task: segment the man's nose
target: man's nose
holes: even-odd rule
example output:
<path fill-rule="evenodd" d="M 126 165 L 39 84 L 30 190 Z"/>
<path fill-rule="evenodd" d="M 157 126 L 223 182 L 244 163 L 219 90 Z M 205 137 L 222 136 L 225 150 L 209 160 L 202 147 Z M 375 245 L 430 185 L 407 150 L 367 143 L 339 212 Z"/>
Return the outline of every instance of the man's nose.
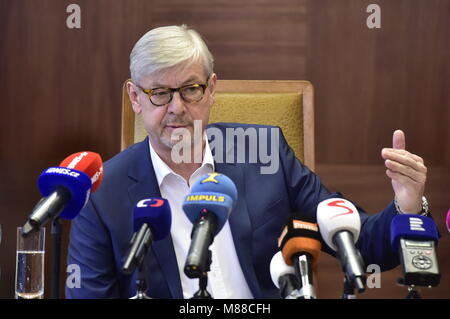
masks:
<path fill-rule="evenodd" d="M 174 114 L 181 114 L 184 112 L 185 108 L 185 102 L 182 98 L 179 91 L 173 93 L 173 96 L 171 101 L 168 105 L 168 112 Z"/>

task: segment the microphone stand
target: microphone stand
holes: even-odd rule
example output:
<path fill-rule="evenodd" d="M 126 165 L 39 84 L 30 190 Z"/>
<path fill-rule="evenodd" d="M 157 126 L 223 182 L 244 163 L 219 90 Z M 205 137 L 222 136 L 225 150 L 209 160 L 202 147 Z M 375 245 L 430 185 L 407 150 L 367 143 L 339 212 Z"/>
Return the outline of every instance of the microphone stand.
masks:
<path fill-rule="evenodd" d="M 308 254 L 298 254 L 293 258 L 295 258 L 294 262 L 295 272 L 300 284 L 300 288 L 298 291 L 299 294 L 297 299 L 316 299 L 316 296 L 312 280 L 313 276 L 312 261 L 312 257 Z"/>
<path fill-rule="evenodd" d="M 355 287 L 353 283 L 347 279 L 346 275 L 344 278 L 344 283 L 342 299 L 357 299 L 355 292 Z"/>
<path fill-rule="evenodd" d="M 355 291 L 358 286 L 358 292 L 362 292 L 365 290 L 360 288 L 364 288 L 365 284 L 365 276 L 361 277 L 362 278 L 357 277 L 352 280 L 346 275 L 344 277 L 344 283 L 342 299 L 357 299 L 357 296 L 355 292 Z M 364 266 L 364 261 L 361 254 L 359 250 L 357 250 L 357 260 L 358 258 L 360 264 Z"/>
<path fill-rule="evenodd" d="M 408 292 L 407 297 L 406 295 L 405 299 L 422 299 L 421 294 L 420 296 L 419 290 L 417 290 L 415 285 L 413 284 L 411 284 L 407 286 Z M 397 280 L 397 284 L 401 286 L 406 286 L 404 278 L 400 278 Z"/>
<path fill-rule="evenodd" d="M 421 295 L 420 295 L 418 290 L 416 289 L 414 285 L 408 287 L 408 294 L 405 299 L 422 299 Z"/>
<path fill-rule="evenodd" d="M 134 233 L 130 243 L 131 247 L 129 248 L 128 255 L 124 264 L 121 270 L 126 274 L 131 274 L 137 267 L 136 282 L 136 295 L 128 299 L 153 299 L 146 295 L 147 286 L 146 277 L 146 267 L 145 258 L 148 252 L 149 247 L 147 247 L 145 243 L 148 243 L 153 237 L 153 236 L 148 225 L 144 224 L 138 232 Z"/>
<path fill-rule="evenodd" d="M 62 225 L 61 221 L 59 217 L 53 219 L 51 231 L 52 237 L 52 252 L 53 250 L 52 257 L 52 288 L 51 299 L 59 299 L 60 293 L 60 269 L 61 247 Z"/>
<path fill-rule="evenodd" d="M 199 281 L 199 289 L 194 295 L 191 299 L 213 299 L 212 297 L 207 290 L 207 273 L 204 273 L 200 276 Z"/>
<path fill-rule="evenodd" d="M 146 293 L 147 287 L 146 278 L 145 273 L 146 275 L 146 270 L 145 263 L 144 261 L 139 265 L 137 274 L 136 283 L 137 291 L 135 296 L 130 298 L 131 299 L 153 299 L 149 297 L 148 297 Z"/>
<path fill-rule="evenodd" d="M 211 250 L 208 250 L 208 256 L 206 262 L 205 267 L 203 267 L 204 271 L 200 273 L 199 280 L 199 289 L 194 295 L 191 299 L 213 299 L 209 292 L 207 290 L 207 285 L 208 279 L 207 274 L 210 270 L 210 265 L 212 261 L 212 257 Z"/>

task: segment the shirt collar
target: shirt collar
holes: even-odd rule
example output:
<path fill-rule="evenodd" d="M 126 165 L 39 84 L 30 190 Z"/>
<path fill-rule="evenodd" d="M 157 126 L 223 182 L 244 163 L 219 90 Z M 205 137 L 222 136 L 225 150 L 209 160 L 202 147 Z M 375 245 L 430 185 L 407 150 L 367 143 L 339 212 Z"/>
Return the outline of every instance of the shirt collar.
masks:
<path fill-rule="evenodd" d="M 149 144 L 150 154 L 158 184 L 160 187 L 163 182 L 166 176 L 171 175 L 169 174 L 177 175 L 160 157 L 153 148 L 149 139 Z M 214 161 L 206 133 L 204 134 L 205 144 L 203 161 L 200 167 L 196 171 L 196 172 L 200 169 L 206 166 L 210 166 L 214 172 L 215 168 Z M 196 173 L 194 172 L 193 176 Z"/>

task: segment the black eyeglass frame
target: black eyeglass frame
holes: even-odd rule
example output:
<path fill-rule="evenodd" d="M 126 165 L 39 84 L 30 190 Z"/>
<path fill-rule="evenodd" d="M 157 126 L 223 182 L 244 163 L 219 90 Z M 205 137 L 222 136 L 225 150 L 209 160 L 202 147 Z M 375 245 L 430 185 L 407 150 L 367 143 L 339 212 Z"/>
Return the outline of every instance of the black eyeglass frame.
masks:
<path fill-rule="evenodd" d="M 202 100 L 204 96 L 204 94 L 209 85 L 208 83 L 210 78 L 208 78 L 205 83 L 201 84 L 199 83 L 195 83 L 187 85 L 177 88 L 172 88 L 160 87 L 149 89 L 144 89 L 138 85 L 135 85 L 146 94 L 147 94 L 151 103 L 155 106 L 163 106 L 168 104 L 172 101 L 174 93 L 175 92 L 179 92 L 179 93 L 181 97 L 185 102 L 192 103 L 198 102 Z M 190 88 L 192 87 L 199 87 L 203 88 L 201 97 L 198 100 L 192 101 L 186 99 L 183 94 L 183 89 Z M 152 93 L 157 90 L 166 90 L 169 92 L 170 96 L 169 100 L 166 103 L 162 104 L 157 104 L 152 101 L 151 96 L 152 98 Z"/>

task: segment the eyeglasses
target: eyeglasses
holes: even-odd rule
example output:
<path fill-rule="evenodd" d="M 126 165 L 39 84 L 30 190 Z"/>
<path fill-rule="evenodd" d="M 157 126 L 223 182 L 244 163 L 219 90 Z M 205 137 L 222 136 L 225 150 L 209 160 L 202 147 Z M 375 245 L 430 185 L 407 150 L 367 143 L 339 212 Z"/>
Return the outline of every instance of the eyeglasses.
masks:
<path fill-rule="evenodd" d="M 202 84 L 195 83 L 177 88 L 162 88 L 144 89 L 138 86 L 142 91 L 148 95 L 150 100 L 153 105 L 158 106 L 163 106 L 171 102 L 173 98 L 174 92 L 179 92 L 182 99 L 185 101 L 190 103 L 194 102 L 198 102 L 203 98 L 205 90 L 208 86 L 208 83 Z"/>

